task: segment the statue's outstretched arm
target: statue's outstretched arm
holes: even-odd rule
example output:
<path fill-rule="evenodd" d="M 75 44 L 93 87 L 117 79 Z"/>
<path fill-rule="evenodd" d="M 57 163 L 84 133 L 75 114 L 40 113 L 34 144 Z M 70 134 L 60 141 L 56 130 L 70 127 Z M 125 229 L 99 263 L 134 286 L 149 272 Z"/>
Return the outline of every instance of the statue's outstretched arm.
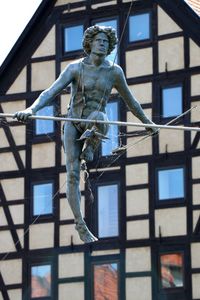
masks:
<path fill-rule="evenodd" d="M 25 121 L 29 116 L 34 114 L 41 109 L 46 106 L 50 104 L 53 99 L 59 94 L 60 94 L 62 90 L 66 87 L 74 80 L 75 68 L 75 64 L 69 64 L 71 65 L 67 66 L 65 70 L 61 73 L 57 79 L 50 87 L 43 91 L 30 107 L 22 111 L 16 112 L 13 118 L 17 118 L 18 120 Z"/>

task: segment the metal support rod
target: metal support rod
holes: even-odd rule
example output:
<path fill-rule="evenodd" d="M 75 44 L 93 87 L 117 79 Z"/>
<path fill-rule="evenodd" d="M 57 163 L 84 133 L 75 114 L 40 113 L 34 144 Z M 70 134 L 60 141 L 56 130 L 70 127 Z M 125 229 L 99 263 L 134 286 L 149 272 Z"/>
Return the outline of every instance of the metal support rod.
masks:
<path fill-rule="evenodd" d="M 174 130 L 193 131 L 200 132 L 200 128 L 198 127 L 177 126 L 172 126 L 157 124 L 149 124 L 129 122 L 115 121 L 94 120 L 89 119 L 73 118 L 58 117 L 50 116 L 40 116 L 32 115 L 27 118 L 29 119 L 48 120 L 56 121 L 75 122 L 91 123 L 96 124 L 104 124 L 122 126 L 142 127 L 149 128 L 168 129 Z M 0 118 L 5 117 L 9 118 L 13 118 L 15 114 L 12 114 L 0 113 Z"/>

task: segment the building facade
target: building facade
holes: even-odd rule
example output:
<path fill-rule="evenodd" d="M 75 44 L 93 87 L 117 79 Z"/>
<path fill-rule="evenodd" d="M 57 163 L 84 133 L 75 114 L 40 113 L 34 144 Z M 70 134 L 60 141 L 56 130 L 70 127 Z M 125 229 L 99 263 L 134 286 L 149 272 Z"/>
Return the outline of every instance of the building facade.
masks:
<path fill-rule="evenodd" d="M 109 141 L 102 144 L 93 162 L 89 164 L 90 182 L 94 196 L 94 203 L 82 176 L 81 181 L 82 209 L 89 228 L 100 240 L 92 244 L 83 244 L 79 239 L 74 227 L 72 214 L 68 205 L 65 193 L 66 178 L 64 152 L 62 146 L 62 122 L 31 121 L 26 124 L 10 119 L 0 118 L 0 299 L 9 300 L 43 299 L 54 300 L 99 300 L 104 299 L 115 300 L 179 300 L 200 299 L 200 141 L 200 134 L 191 131 L 161 130 L 158 136 L 143 139 L 144 129 L 110 126 Z M 185 112 L 191 110 L 174 123 L 189 126 L 199 126 L 200 81 L 199 16 L 183 0 L 133 0 L 95 1 L 71 0 L 43 0 L 40 6 L 0 69 L 0 113 L 13 113 L 29 106 L 43 90 L 50 86 L 67 64 L 84 56 L 81 43 L 84 30 L 89 26 L 96 24 L 113 26 L 116 30 L 119 40 L 119 48 L 114 50 L 109 59 L 116 57 L 116 61 L 124 70 L 129 87 L 141 104 L 146 114 L 157 124 L 167 124 Z M 130 112 L 117 92 L 113 89 L 107 109 L 110 120 L 138 121 Z M 65 115 L 70 98 L 70 88 L 68 87 L 47 107 L 40 111 L 39 115 Z M 122 145 L 127 145 L 126 152 L 121 155 L 111 152 Z"/>

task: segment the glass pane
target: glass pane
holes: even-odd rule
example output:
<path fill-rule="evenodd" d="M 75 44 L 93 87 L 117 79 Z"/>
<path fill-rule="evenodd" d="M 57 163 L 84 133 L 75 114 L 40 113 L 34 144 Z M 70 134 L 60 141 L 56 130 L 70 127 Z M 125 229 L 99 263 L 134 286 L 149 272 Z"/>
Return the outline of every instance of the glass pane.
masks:
<path fill-rule="evenodd" d="M 95 25 L 104 26 L 110 26 L 116 30 L 116 35 L 117 33 L 117 20 L 110 20 L 106 21 L 100 22 L 95 23 Z M 117 56 L 116 59 L 115 57 L 117 53 L 117 44 L 115 48 L 111 53 L 111 54 L 107 56 L 107 59 L 113 62 L 114 60 L 115 59 L 115 63 L 119 62 L 118 61 L 118 60 Z"/>
<path fill-rule="evenodd" d="M 112 150 L 118 147 L 119 146 L 118 133 L 118 126 L 114 125 L 110 125 L 109 128 L 107 135 L 107 136 L 109 139 L 102 142 L 102 156 L 110 155 L 112 154 Z M 111 102 L 113 103 L 108 103 L 106 107 L 106 113 L 110 121 L 117 121 L 118 119 L 118 103 L 116 102 Z"/>
<path fill-rule="evenodd" d="M 183 168 L 178 168 L 174 169 L 158 170 L 158 184 L 159 200 L 165 200 L 177 198 L 183 198 L 184 196 L 184 172 Z"/>
<path fill-rule="evenodd" d="M 42 184 L 34 185 L 33 188 L 33 215 L 40 215 L 47 214 L 51 214 L 53 210 L 52 204 L 53 198 L 52 200 L 53 194 L 53 187 L 52 183 L 48 183 L 46 184 Z"/>
<path fill-rule="evenodd" d="M 148 13 L 144 13 L 146 14 L 142 14 L 131 16 L 129 18 L 129 40 L 130 42 L 134 41 L 138 41 L 148 39 L 150 38 L 150 14 Z"/>
<path fill-rule="evenodd" d="M 176 116 L 182 113 L 182 87 L 180 86 L 178 87 L 164 88 L 162 91 L 162 116 L 165 117 L 171 117 Z"/>
<path fill-rule="evenodd" d="M 100 238 L 107 237 L 117 236 L 118 234 L 118 186 L 116 185 L 109 185 L 105 186 L 102 186 L 98 187 L 98 235 Z"/>
<path fill-rule="evenodd" d="M 94 265 L 94 300 L 102 300 L 104 299 L 109 300 L 117 300 L 119 299 L 118 294 L 118 265 L 117 263 L 114 263 L 110 264 Z"/>
<path fill-rule="evenodd" d="M 51 296 L 51 266 L 49 265 L 43 265 L 41 266 L 33 266 L 31 269 L 31 298 L 37 298 L 42 297 Z"/>
<path fill-rule="evenodd" d="M 173 254 L 165 254 L 160 256 L 161 264 L 161 282 L 162 288 L 168 288 L 183 287 L 184 283 L 183 282 L 183 255 L 180 253 L 177 253 Z"/>
<path fill-rule="evenodd" d="M 54 122 L 49 120 L 36 120 L 35 127 L 36 135 L 42 134 L 46 134 L 54 132 Z M 53 116 L 53 106 L 46 106 L 37 112 L 36 115 L 41 116 Z"/>
<path fill-rule="evenodd" d="M 77 50 L 82 49 L 82 45 L 83 31 L 83 25 L 79 25 L 77 26 L 69 27 L 64 29 L 64 51 L 66 52 L 73 51 Z"/>

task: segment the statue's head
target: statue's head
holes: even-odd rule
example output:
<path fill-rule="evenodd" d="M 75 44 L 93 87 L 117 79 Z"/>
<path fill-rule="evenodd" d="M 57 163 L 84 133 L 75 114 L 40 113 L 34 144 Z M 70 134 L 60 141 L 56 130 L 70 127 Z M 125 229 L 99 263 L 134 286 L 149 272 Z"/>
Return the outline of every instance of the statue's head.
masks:
<path fill-rule="evenodd" d="M 114 50 L 116 43 L 117 45 L 118 40 L 116 36 L 116 30 L 111 27 L 94 25 L 90 27 L 85 30 L 82 43 L 83 45 L 84 52 L 88 55 L 90 54 L 91 50 L 91 45 L 95 35 L 99 34 L 97 33 L 102 33 L 102 32 L 107 35 L 109 42 L 108 52 L 107 55 L 108 55 Z"/>

